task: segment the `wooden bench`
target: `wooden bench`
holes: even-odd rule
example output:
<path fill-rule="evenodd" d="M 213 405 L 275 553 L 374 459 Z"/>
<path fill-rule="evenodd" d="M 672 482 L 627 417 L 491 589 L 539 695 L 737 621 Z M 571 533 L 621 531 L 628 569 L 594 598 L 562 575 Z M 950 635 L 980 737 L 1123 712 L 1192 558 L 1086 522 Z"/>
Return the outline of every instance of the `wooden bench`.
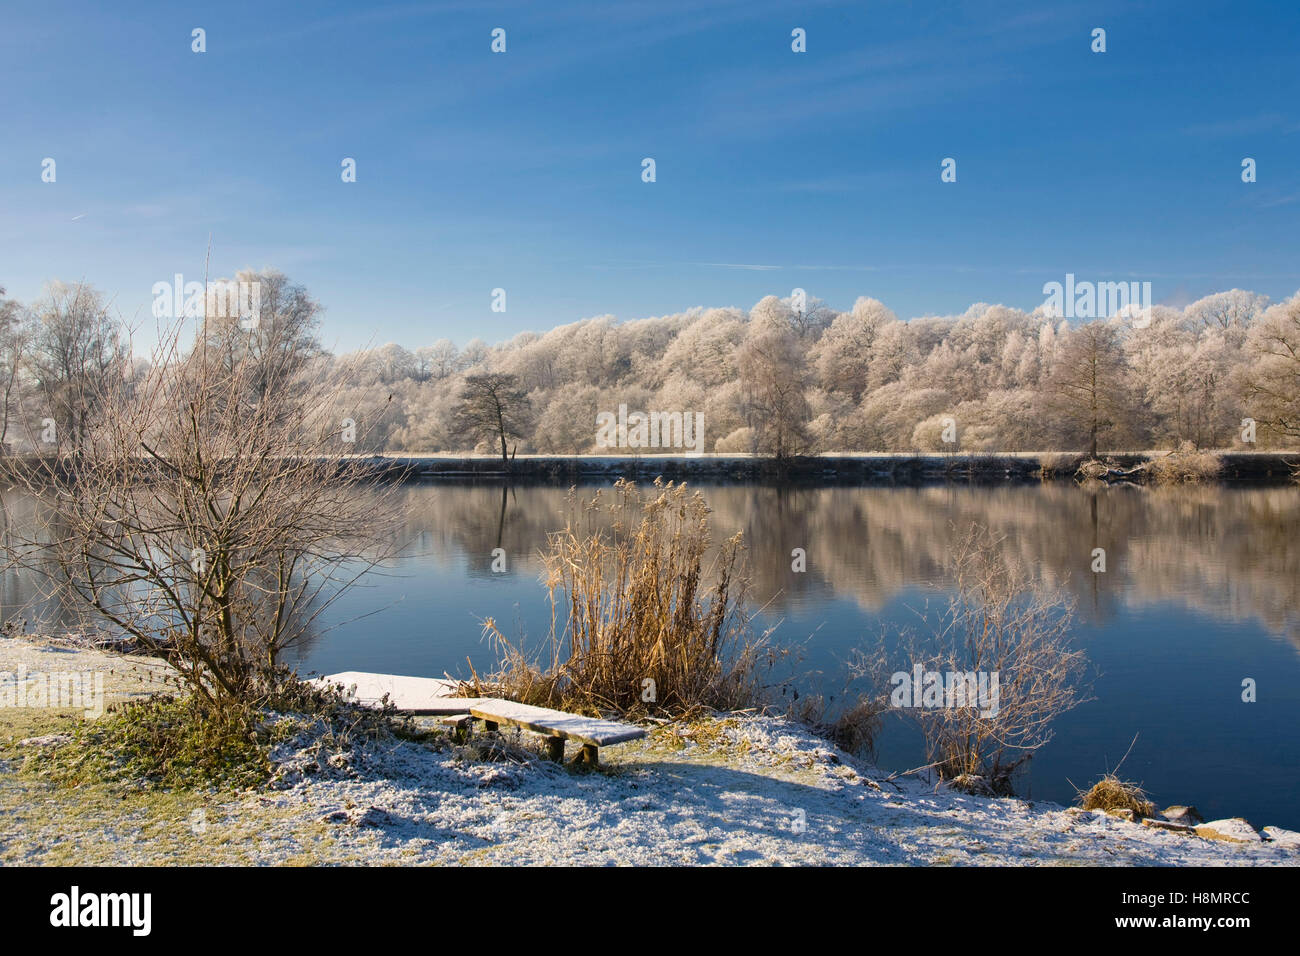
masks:
<path fill-rule="evenodd" d="M 465 743 L 472 719 L 484 720 L 487 730 L 495 731 L 500 724 L 513 724 L 546 737 L 548 757 L 563 762 L 565 740 L 572 740 L 582 745 L 575 762 L 593 766 L 599 763 L 599 747 L 645 737 L 645 730 L 630 724 L 587 717 L 500 699 L 455 696 L 463 685 L 451 680 L 362 672 L 341 672 L 307 682 L 321 686 L 338 685 L 351 690 L 351 697 L 365 706 L 377 706 L 386 695 L 397 711 L 410 715 L 439 717 L 441 723 L 451 729 L 458 742 Z"/>
<path fill-rule="evenodd" d="M 462 686 L 457 682 L 448 680 L 362 672 L 341 672 L 336 674 L 307 681 L 319 686 L 342 685 L 346 690 L 351 689 L 351 698 L 366 706 L 377 706 L 384 696 L 388 696 L 395 709 L 402 713 L 418 716 L 462 715 L 469 713 L 469 706 L 484 699 L 455 696 Z"/>
<path fill-rule="evenodd" d="M 505 700 L 481 699 L 470 704 L 467 709 L 472 716 L 484 721 L 488 730 L 495 730 L 500 723 L 513 724 L 546 737 L 548 756 L 553 760 L 563 762 L 565 740 L 572 740 L 583 745 L 575 761 L 592 767 L 598 764 L 600 747 L 645 737 L 645 729 L 624 723 L 582 716 Z"/>
<path fill-rule="evenodd" d="M 469 713 L 458 713 L 440 717 L 438 722 L 443 726 L 448 728 L 454 741 L 458 744 L 463 745 L 467 743 L 471 726 L 474 718 Z"/>

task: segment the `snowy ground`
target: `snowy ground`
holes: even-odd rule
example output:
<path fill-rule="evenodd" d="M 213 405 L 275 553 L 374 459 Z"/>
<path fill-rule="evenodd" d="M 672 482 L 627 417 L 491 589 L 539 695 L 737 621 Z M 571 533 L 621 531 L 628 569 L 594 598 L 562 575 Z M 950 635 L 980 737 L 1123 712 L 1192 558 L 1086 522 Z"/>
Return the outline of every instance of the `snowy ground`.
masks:
<path fill-rule="evenodd" d="M 1074 813 L 1056 805 L 969 796 L 909 778 L 890 781 L 786 720 L 739 714 L 682 727 L 661 727 L 644 740 L 605 749 L 601 772 L 582 772 L 547 763 L 527 735 L 516 740 L 479 736 L 460 748 L 441 735 L 428 742 L 397 741 L 330 753 L 309 733 L 274 754 L 281 776 L 273 788 L 255 793 L 178 795 L 162 805 L 58 789 L 9 765 L 0 767 L 0 862 L 164 863 L 169 862 L 535 864 L 1051 864 L 1300 864 L 1300 849 L 1277 842 L 1235 843 L 1149 828 L 1099 813 Z M 157 664 L 94 651 L 58 650 L 0 637 L 0 671 L 93 667 L 112 673 L 111 692 L 121 695 L 157 687 Z"/>

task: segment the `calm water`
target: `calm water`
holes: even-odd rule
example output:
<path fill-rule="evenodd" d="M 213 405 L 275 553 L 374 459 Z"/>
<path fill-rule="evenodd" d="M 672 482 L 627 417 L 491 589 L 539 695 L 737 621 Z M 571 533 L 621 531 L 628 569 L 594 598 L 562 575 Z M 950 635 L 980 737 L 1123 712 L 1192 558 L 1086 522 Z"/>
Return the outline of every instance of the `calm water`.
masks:
<path fill-rule="evenodd" d="M 1055 739 L 1037 754 L 1019 789 L 1030 797 L 1063 802 L 1121 759 L 1136 733 L 1138 739 L 1120 774 L 1143 784 L 1159 806 L 1191 802 L 1209 818 L 1240 814 L 1255 824 L 1300 828 L 1300 518 L 1300 489 L 1108 489 L 1093 495 L 1072 486 L 794 489 L 703 486 L 719 537 L 744 531 L 756 601 L 776 643 L 804 645 L 800 686 L 834 696 L 844 686 L 844 661 L 853 648 L 879 639 L 882 629 L 918 624 L 917 610 L 944 599 L 946 553 L 955 536 L 975 522 L 1006 536 L 1005 548 L 1045 583 L 1069 591 L 1076 605 L 1076 644 L 1089 654 L 1094 699 L 1057 719 Z M 550 620 L 536 554 L 567 513 L 565 489 L 413 485 L 400 490 L 409 506 L 409 556 L 347 594 L 329 609 L 320 633 L 296 652 L 303 671 L 364 670 L 433 676 L 491 667 L 494 655 L 480 637 L 480 620 L 491 615 L 506 632 L 540 643 Z M 880 742 L 878 762 L 890 770 L 924 763 L 919 741 L 906 725 L 889 723 Z M 21 574 L 0 580 L 6 614 L 26 599 L 28 586 Z M 792 573 L 790 553 L 796 546 L 807 550 L 807 573 Z M 1090 572 L 1092 548 L 1106 548 L 1108 572 Z M 500 546 L 508 556 L 506 573 L 492 573 L 492 551 Z M 1257 703 L 1241 702 L 1243 678 L 1257 681 Z M 23 508 L 10 501 L 10 521 L 23 521 Z"/>

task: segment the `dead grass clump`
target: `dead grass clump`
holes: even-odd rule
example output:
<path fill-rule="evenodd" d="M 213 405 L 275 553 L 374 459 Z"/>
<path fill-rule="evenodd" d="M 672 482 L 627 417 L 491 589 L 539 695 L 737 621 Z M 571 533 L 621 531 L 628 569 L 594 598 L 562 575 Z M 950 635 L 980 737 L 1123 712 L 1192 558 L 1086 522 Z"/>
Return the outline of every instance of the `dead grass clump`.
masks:
<path fill-rule="evenodd" d="M 469 692 L 489 693 L 539 705 L 591 712 L 614 712 L 632 717 L 652 715 L 681 716 L 703 708 L 729 710 L 748 706 L 760 696 L 756 673 L 760 648 L 750 635 L 741 568 L 742 542 L 740 533 L 722 543 L 705 567 L 710 548 L 709 509 L 700 493 L 660 479 L 645 496 L 631 482 L 619 480 L 610 495 L 600 491 L 580 509 L 571 495 L 571 515 L 563 530 L 550 534 L 543 560 L 553 614 L 543 665 L 505 638 L 492 619 L 485 621 L 485 633 L 495 641 L 502 659 L 498 671 L 481 681 L 476 674 Z"/>
<path fill-rule="evenodd" d="M 874 759 L 876 752 L 876 741 L 882 725 L 882 715 L 886 709 L 878 700 L 864 698 L 837 718 L 829 728 L 830 739 L 843 750 L 856 756 Z"/>
<path fill-rule="evenodd" d="M 1113 773 L 1107 773 L 1087 791 L 1078 790 L 1079 804 L 1084 810 L 1129 810 L 1138 818 L 1153 817 L 1156 808 L 1139 785 L 1122 780 Z"/>
<path fill-rule="evenodd" d="M 1084 460 L 1081 455 L 1074 453 L 1045 453 L 1039 456 L 1040 476 L 1045 479 L 1063 476 L 1071 476 L 1078 470 Z"/>
<path fill-rule="evenodd" d="M 1147 471 L 1155 482 L 1165 484 L 1215 481 L 1219 476 L 1223 467 L 1222 457 L 1216 453 L 1184 449 L 1165 456 L 1153 459 L 1147 464 Z"/>
<path fill-rule="evenodd" d="M 890 710 L 889 695 L 883 690 L 888 686 L 889 670 L 884 641 L 886 632 L 882 629 L 881 643 L 864 645 L 851 649 L 846 662 L 848 681 L 839 697 L 853 702 L 834 719 L 828 721 L 823 714 L 813 721 L 804 720 L 814 731 L 829 739 L 842 749 L 856 756 L 874 760 L 876 753 L 876 743 L 882 728 L 884 714 Z"/>

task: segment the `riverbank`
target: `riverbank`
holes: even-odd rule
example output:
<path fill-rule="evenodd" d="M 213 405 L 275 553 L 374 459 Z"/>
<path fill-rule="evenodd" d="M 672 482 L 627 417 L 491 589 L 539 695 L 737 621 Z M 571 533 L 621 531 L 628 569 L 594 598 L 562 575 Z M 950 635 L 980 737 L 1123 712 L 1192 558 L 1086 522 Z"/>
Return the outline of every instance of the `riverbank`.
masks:
<path fill-rule="evenodd" d="M 822 454 L 781 459 L 752 455 L 522 455 L 512 458 L 435 454 L 377 454 L 350 456 L 342 460 L 362 462 L 388 480 L 417 481 L 559 485 L 611 482 L 619 478 L 638 481 L 664 480 L 719 483 L 786 483 L 807 486 L 885 486 L 916 487 L 952 483 L 986 486 L 1072 481 L 1089 456 L 1073 452 L 1023 452 L 994 454 L 974 453 L 919 454 L 901 453 Z M 1220 462 L 1216 475 L 1202 481 L 1226 484 L 1277 485 L 1294 483 L 1300 466 L 1300 452 L 1225 452 L 1206 453 Z M 1171 455 L 1170 451 L 1150 451 L 1102 453 L 1105 464 L 1115 472 L 1132 472 Z M 6 469 L 13 475 L 63 467 L 74 459 L 47 460 L 31 454 L 0 458 L 0 474 Z"/>
<path fill-rule="evenodd" d="M 868 454 L 800 456 L 783 460 L 751 455 L 520 456 L 507 462 L 496 456 L 376 455 L 366 458 L 381 472 L 396 479 L 483 482 L 502 481 L 564 484 L 613 481 L 619 477 L 645 482 L 661 476 L 667 480 L 699 482 L 789 482 L 810 485 L 889 485 L 912 486 L 946 483 L 989 485 L 1072 480 L 1086 456 L 1076 453 L 1031 453 L 1001 454 Z M 1288 483 L 1300 462 L 1300 453 L 1270 452 L 1219 452 L 1222 467 L 1216 481 L 1227 483 L 1274 484 Z M 1117 469 L 1132 470 L 1169 453 L 1158 451 L 1106 454 L 1104 458 Z"/>
<path fill-rule="evenodd" d="M 462 748 L 440 733 L 421 740 L 396 739 L 335 749 L 325 737 L 304 732 L 271 753 L 276 777 L 267 787 L 241 792 L 161 792 L 125 784 L 88 784 L 69 790 L 21 767 L 34 748 L 54 745 L 82 716 L 79 710 L 0 707 L 0 864 L 511 864 L 1300 865 L 1299 835 L 1270 831 L 1280 839 L 1262 842 L 1253 829 L 1233 831 L 1244 843 L 1146 827 L 1099 812 L 1083 812 L 1045 803 L 971 796 L 911 777 L 892 779 L 784 719 L 741 713 L 655 729 L 645 740 L 607 748 L 601 772 L 579 772 L 547 762 L 531 737 L 498 744 L 478 737 Z M 0 672 L 100 674 L 107 702 L 146 695 L 167 687 L 167 667 L 156 660 L 85 648 L 66 641 L 0 637 Z"/>

